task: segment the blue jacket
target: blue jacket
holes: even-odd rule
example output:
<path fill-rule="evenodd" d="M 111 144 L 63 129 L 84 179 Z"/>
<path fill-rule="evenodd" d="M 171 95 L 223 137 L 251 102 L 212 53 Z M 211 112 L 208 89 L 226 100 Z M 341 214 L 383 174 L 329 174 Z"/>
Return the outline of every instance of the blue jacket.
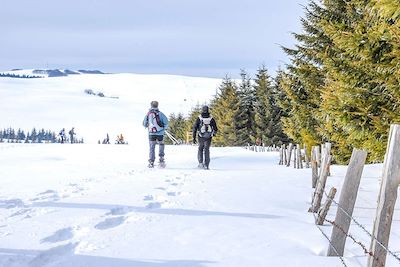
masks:
<path fill-rule="evenodd" d="M 156 132 L 150 132 L 149 130 L 149 135 L 164 135 L 165 131 L 168 127 L 168 120 L 166 116 L 160 111 L 159 112 L 158 108 L 151 108 L 144 118 L 143 122 L 143 126 L 146 128 L 148 128 L 149 125 L 148 116 L 150 112 L 154 111 L 159 113 L 159 117 L 161 122 L 162 122 L 163 126 L 164 127 L 160 130 Z"/>

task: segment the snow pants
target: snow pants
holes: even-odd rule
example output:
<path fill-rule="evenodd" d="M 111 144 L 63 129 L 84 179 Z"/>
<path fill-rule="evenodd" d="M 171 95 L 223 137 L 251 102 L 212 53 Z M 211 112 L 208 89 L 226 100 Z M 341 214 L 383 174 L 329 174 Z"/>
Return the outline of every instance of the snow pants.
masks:
<path fill-rule="evenodd" d="M 164 147 L 165 147 L 163 139 L 165 137 L 162 135 L 149 135 L 149 141 L 150 149 L 149 158 L 149 162 L 154 162 L 155 160 L 155 148 L 158 143 L 159 147 L 159 156 L 160 160 L 164 158 L 165 153 L 164 152 Z"/>
<path fill-rule="evenodd" d="M 208 167 L 210 162 L 210 147 L 212 138 L 207 138 L 199 137 L 198 157 L 199 164 L 200 163 L 204 163 L 203 164 Z M 204 162 L 203 159 L 203 154 L 204 156 Z"/>

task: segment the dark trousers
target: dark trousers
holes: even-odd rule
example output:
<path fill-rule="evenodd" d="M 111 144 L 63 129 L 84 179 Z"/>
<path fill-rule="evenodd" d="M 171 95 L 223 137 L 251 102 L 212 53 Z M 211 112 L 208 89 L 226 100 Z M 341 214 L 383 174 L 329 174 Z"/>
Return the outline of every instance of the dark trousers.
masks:
<path fill-rule="evenodd" d="M 205 138 L 199 137 L 198 157 L 199 164 L 200 163 L 204 163 L 208 168 L 210 161 L 210 147 L 212 138 Z M 204 155 L 204 162 L 203 159 L 203 153 Z"/>

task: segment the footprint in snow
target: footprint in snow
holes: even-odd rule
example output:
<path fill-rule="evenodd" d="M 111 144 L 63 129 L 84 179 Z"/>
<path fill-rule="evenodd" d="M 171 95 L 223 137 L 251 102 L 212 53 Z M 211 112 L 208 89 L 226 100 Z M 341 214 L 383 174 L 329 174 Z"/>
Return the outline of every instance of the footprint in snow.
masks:
<path fill-rule="evenodd" d="M 153 189 L 161 190 L 165 191 L 167 189 L 163 187 L 157 187 Z"/>
<path fill-rule="evenodd" d="M 153 201 L 154 200 L 154 196 L 152 195 L 148 195 L 144 196 L 143 200 L 146 201 Z"/>
<path fill-rule="evenodd" d="M 10 215 L 9 217 L 13 217 L 27 214 L 27 213 L 31 212 L 31 209 L 25 209 L 27 208 L 23 209 L 22 209 Z"/>
<path fill-rule="evenodd" d="M 162 204 L 159 202 L 152 202 L 146 205 L 147 210 L 148 209 L 154 209 L 161 208 Z"/>
<path fill-rule="evenodd" d="M 68 240 L 72 238 L 73 238 L 74 234 L 73 228 L 71 227 L 66 227 L 68 228 L 61 229 L 57 231 L 51 235 L 41 240 L 41 243 L 54 243 Z"/>
<path fill-rule="evenodd" d="M 0 208 L 4 208 L 8 209 L 15 208 L 21 208 L 25 207 L 25 206 L 24 202 L 20 199 L 10 199 L 8 200 L 0 200 Z"/>
<path fill-rule="evenodd" d="M 45 200 L 52 201 L 56 201 L 60 200 L 60 197 L 57 191 L 52 190 L 48 190 L 44 192 L 38 194 L 35 198 L 31 199 L 31 201 Z"/>
<path fill-rule="evenodd" d="M 29 262 L 28 266 L 33 267 L 38 267 L 50 265 L 54 265 L 52 263 L 56 262 L 60 262 L 63 258 L 67 258 L 75 253 L 75 250 L 79 243 L 69 243 L 69 244 L 58 246 L 42 252 Z"/>
<path fill-rule="evenodd" d="M 94 226 L 96 227 L 95 228 L 100 230 L 104 230 L 116 227 L 122 224 L 123 224 L 126 219 L 124 216 L 119 216 L 117 217 L 107 218 L 103 221 Z"/>
<path fill-rule="evenodd" d="M 119 206 L 121 207 L 116 207 L 110 210 L 106 215 L 124 215 L 132 211 L 132 209 L 128 207 L 124 206 Z"/>
<path fill-rule="evenodd" d="M 48 190 L 43 192 L 42 192 L 37 195 L 55 194 L 58 192 L 54 190 Z"/>

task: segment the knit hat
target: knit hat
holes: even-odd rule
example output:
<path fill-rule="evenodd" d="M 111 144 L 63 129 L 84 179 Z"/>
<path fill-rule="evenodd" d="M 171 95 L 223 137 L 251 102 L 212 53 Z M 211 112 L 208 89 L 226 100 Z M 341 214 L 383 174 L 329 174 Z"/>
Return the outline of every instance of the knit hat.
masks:
<path fill-rule="evenodd" d="M 159 105 L 158 101 L 152 101 L 151 104 L 151 108 L 158 108 L 158 103 Z"/>

